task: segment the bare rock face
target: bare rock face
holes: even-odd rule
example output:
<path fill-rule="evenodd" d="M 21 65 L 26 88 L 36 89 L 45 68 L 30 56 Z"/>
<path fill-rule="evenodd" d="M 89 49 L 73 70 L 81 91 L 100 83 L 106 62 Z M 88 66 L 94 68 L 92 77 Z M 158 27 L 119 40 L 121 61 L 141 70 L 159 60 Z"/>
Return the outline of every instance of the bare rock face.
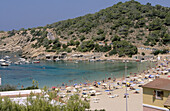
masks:
<path fill-rule="evenodd" d="M 18 34 L 13 35 L 15 36 L 8 37 L 8 34 L 6 33 L 1 33 L 0 36 L 0 51 L 7 51 L 14 52 L 21 51 L 23 52 L 23 56 L 28 57 L 33 57 L 38 56 L 38 55 L 43 53 L 45 50 L 45 48 L 44 47 L 36 48 L 38 49 L 32 48 L 32 44 L 34 44 L 38 41 L 32 41 L 31 43 L 32 35 L 28 34 L 23 36 Z"/>

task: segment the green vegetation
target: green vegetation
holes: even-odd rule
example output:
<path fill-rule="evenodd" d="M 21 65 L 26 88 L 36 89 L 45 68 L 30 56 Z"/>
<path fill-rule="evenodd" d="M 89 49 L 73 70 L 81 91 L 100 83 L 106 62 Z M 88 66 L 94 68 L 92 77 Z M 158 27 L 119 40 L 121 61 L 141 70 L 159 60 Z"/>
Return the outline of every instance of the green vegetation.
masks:
<path fill-rule="evenodd" d="M 38 83 L 39 85 L 38 81 L 34 80 L 32 80 L 32 86 L 30 87 L 24 88 L 20 90 L 27 90 L 34 89 L 38 89 L 39 88 Z"/>
<path fill-rule="evenodd" d="M 145 53 L 144 52 L 140 53 L 144 56 L 145 56 Z"/>
<path fill-rule="evenodd" d="M 120 58 L 121 57 L 126 55 L 130 57 L 135 54 L 137 54 L 138 50 L 137 51 L 137 47 L 134 46 L 130 43 L 124 40 L 120 41 L 114 41 L 113 44 L 113 50 L 108 54 L 110 55 L 114 54 L 118 54 Z"/>
<path fill-rule="evenodd" d="M 47 52 L 61 52 L 63 51 L 72 52 L 72 50 L 76 51 L 85 52 L 95 51 L 96 52 L 105 52 L 110 55 L 117 54 L 120 56 L 124 56 L 126 55 L 131 56 L 137 52 L 136 48 L 132 45 L 142 45 L 155 47 L 160 46 L 170 46 L 170 31 L 168 27 L 170 26 L 170 7 L 164 7 L 159 5 L 153 6 L 149 3 L 143 5 L 136 1 L 132 0 L 124 3 L 120 2 L 112 6 L 102 10 L 93 14 L 90 14 L 72 19 L 61 21 L 41 27 L 25 29 L 20 29 L 20 31 L 13 30 L 8 32 L 8 37 L 14 36 L 16 33 L 25 36 L 29 33 L 33 36 L 30 42 L 37 41 L 36 43 L 31 46 L 34 48 L 45 47 Z M 47 39 L 48 30 L 50 29 L 56 39 L 52 40 Z M 126 53 L 124 52 L 126 47 L 121 44 L 126 43 L 130 48 Z M 113 45 L 102 45 L 98 43 L 102 41 L 102 42 L 107 43 L 113 42 Z M 63 45 L 61 41 L 67 40 L 67 44 Z M 67 48 L 70 46 L 77 46 L 73 48 L 75 49 Z M 129 45 L 124 41 L 130 41 Z M 123 47 L 117 47 L 118 44 Z"/>
<path fill-rule="evenodd" d="M 89 102 L 84 101 L 79 98 L 78 95 L 75 95 L 71 96 L 66 105 L 54 105 L 50 103 L 52 99 L 53 99 L 57 98 L 56 93 L 57 92 L 50 92 L 48 93 L 49 95 L 48 99 L 44 97 L 44 94 L 43 96 L 37 95 L 35 99 L 33 98 L 34 94 L 32 94 L 28 97 L 26 102 L 24 106 L 24 104 L 21 104 L 21 105 L 16 102 L 12 102 L 9 98 L 5 97 L 3 101 L 1 97 L 0 99 L 0 110 L 3 111 L 85 111 L 85 109 L 89 109 L 90 107 Z"/>
<path fill-rule="evenodd" d="M 151 52 L 155 55 L 162 54 L 167 54 L 168 53 L 168 49 L 164 49 L 162 50 L 158 50 Z"/>
<path fill-rule="evenodd" d="M 0 91 L 13 91 L 17 89 L 17 86 L 10 85 L 8 84 L 4 84 L 6 85 L 1 85 L 0 87 Z"/>

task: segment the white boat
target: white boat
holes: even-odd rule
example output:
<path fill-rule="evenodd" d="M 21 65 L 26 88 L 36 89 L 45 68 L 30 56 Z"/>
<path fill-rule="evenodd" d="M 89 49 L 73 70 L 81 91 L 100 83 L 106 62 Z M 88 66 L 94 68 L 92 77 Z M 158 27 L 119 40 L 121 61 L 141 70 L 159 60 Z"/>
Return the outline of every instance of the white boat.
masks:
<path fill-rule="evenodd" d="M 77 61 L 73 62 L 76 64 L 79 62 Z"/>
<path fill-rule="evenodd" d="M 97 60 L 91 59 L 90 58 L 89 62 L 95 62 Z"/>
<path fill-rule="evenodd" d="M 52 61 L 52 59 L 46 59 L 46 61 Z"/>
<path fill-rule="evenodd" d="M 25 61 L 26 64 L 30 64 L 31 62 L 27 60 L 28 61 Z"/>
<path fill-rule="evenodd" d="M 4 59 L 10 59 L 10 57 L 9 56 L 5 56 Z"/>
<path fill-rule="evenodd" d="M 55 59 L 56 62 L 61 60 L 58 58 Z"/>
<path fill-rule="evenodd" d="M 18 61 L 13 63 L 16 65 L 18 65 L 22 64 Z"/>
<path fill-rule="evenodd" d="M 1 66 L 9 66 L 9 64 L 5 62 L 1 63 Z"/>
<path fill-rule="evenodd" d="M 141 60 L 141 62 L 147 62 L 147 60 Z"/>
<path fill-rule="evenodd" d="M 32 62 L 34 63 L 40 63 L 40 61 L 36 60 L 34 61 Z"/>
<path fill-rule="evenodd" d="M 5 60 L 4 59 L 0 59 L 0 62 L 5 62 Z"/>

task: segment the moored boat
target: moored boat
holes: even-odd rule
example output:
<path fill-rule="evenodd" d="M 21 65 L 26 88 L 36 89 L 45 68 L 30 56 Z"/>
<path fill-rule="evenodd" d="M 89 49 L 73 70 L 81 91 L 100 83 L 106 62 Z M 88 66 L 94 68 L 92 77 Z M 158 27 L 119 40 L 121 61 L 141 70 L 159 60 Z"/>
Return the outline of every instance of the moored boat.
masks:
<path fill-rule="evenodd" d="M 40 61 L 36 60 L 34 61 L 32 62 L 34 63 L 40 63 Z"/>
<path fill-rule="evenodd" d="M 9 64 L 5 62 L 1 63 L 1 66 L 9 66 Z"/>

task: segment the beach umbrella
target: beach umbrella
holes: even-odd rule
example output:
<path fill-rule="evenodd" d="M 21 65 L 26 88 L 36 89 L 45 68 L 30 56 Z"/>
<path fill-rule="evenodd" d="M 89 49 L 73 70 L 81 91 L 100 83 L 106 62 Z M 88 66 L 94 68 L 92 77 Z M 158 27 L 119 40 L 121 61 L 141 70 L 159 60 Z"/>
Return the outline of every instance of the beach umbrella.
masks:
<path fill-rule="evenodd" d="M 82 90 L 84 91 L 88 89 L 84 88 Z"/>
<path fill-rule="evenodd" d="M 77 92 L 77 90 L 75 89 L 72 90 L 75 92 Z"/>
<path fill-rule="evenodd" d="M 151 79 L 149 79 L 149 82 L 154 81 Z"/>
<path fill-rule="evenodd" d="M 94 89 L 94 87 L 89 87 L 89 89 Z"/>
<path fill-rule="evenodd" d="M 91 91 L 88 92 L 90 93 L 96 93 L 96 91 L 95 90 L 91 90 Z"/>
<path fill-rule="evenodd" d="M 75 88 L 79 88 L 81 86 L 77 86 L 76 84 Z"/>
<path fill-rule="evenodd" d="M 141 82 L 143 80 L 139 79 L 138 78 L 138 82 Z"/>
<path fill-rule="evenodd" d="M 133 83 L 133 81 L 128 82 L 131 83 Z"/>
<path fill-rule="evenodd" d="M 140 84 L 144 84 L 144 82 L 142 81 L 140 82 L 138 83 Z"/>
<path fill-rule="evenodd" d="M 66 91 L 67 90 L 71 89 L 71 87 L 66 87 Z"/>
<path fill-rule="evenodd" d="M 161 75 L 158 74 L 155 76 L 159 77 Z"/>
<path fill-rule="evenodd" d="M 130 77 L 130 79 L 134 79 L 134 77 Z"/>
<path fill-rule="evenodd" d="M 107 86 L 107 84 L 105 83 L 101 84 L 104 86 Z"/>
<path fill-rule="evenodd" d="M 150 75 L 150 78 L 154 78 L 154 75 Z"/>
<path fill-rule="evenodd" d="M 132 87 L 136 85 L 137 84 L 131 84 L 130 86 Z"/>
<path fill-rule="evenodd" d="M 73 85 L 76 86 L 78 84 L 76 83 Z"/>
<path fill-rule="evenodd" d="M 145 74 L 145 77 L 149 77 L 148 73 L 146 76 Z"/>
<path fill-rule="evenodd" d="M 48 98 L 50 96 L 48 95 L 44 95 L 45 98 Z"/>
<path fill-rule="evenodd" d="M 131 83 L 127 82 L 125 83 L 128 85 Z"/>
<path fill-rule="evenodd" d="M 134 77 L 134 79 L 138 79 L 138 77 Z"/>
<path fill-rule="evenodd" d="M 88 97 L 88 95 L 83 95 L 84 98 Z"/>
<path fill-rule="evenodd" d="M 81 94 L 85 95 L 88 93 L 84 92 Z"/>
<path fill-rule="evenodd" d="M 98 82 L 96 83 L 99 85 L 102 83 Z"/>
<path fill-rule="evenodd" d="M 57 88 L 55 88 L 55 90 L 60 90 Z"/>
<path fill-rule="evenodd" d="M 136 89 L 134 90 L 139 91 L 141 89 Z"/>
<path fill-rule="evenodd" d="M 142 76 L 140 75 L 137 77 L 142 78 Z"/>
<path fill-rule="evenodd" d="M 126 83 L 125 79 L 123 82 L 122 80 L 122 83 Z"/>
<path fill-rule="evenodd" d="M 52 89 L 54 89 L 58 87 L 52 86 Z"/>
<path fill-rule="evenodd" d="M 110 92 L 110 90 L 105 90 L 105 92 Z"/>

